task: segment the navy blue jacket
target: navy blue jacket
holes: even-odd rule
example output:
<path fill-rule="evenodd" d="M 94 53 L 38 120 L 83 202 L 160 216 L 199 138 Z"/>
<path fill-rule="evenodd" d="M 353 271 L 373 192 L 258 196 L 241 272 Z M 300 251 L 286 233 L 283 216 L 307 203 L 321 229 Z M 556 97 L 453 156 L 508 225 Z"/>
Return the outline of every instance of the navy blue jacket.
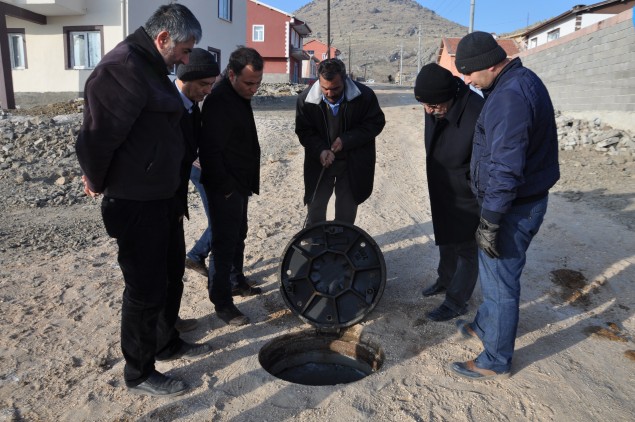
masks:
<path fill-rule="evenodd" d="M 481 215 L 490 222 L 498 223 L 504 214 L 508 212 L 512 205 L 530 202 L 546 196 L 550 188 L 556 183 L 560 176 L 558 158 L 558 144 L 554 110 L 547 89 L 535 73 L 522 66 L 521 60 L 517 58 L 508 63 L 497 77 L 490 88 L 483 91 L 486 101 L 476 125 L 471 165 L 472 188 L 482 208 Z"/>

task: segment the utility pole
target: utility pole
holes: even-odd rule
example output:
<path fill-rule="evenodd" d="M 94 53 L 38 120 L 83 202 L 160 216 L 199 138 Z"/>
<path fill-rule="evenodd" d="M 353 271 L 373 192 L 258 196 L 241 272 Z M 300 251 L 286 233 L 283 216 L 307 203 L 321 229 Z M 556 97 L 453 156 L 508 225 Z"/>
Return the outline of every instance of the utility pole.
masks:
<path fill-rule="evenodd" d="M 418 39 L 418 43 L 417 62 L 417 74 L 421 68 L 421 24 L 419 24 Z"/>
<path fill-rule="evenodd" d="M 349 76 L 352 75 L 351 58 L 351 53 L 352 55 L 351 48 L 351 38 L 349 33 L 349 40 L 348 59 L 348 70 Z"/>
<path fill-rule="evenodd" d="M 330 47 L 331 43 L 330 30 L 330 0 L 327 0 L 327 59 L 330 59 Z"/>
<path fill-rule="evenodd" d="M 470 20 L 468 33 L 472 33 L 474 29 L 474 24 L 475 4 L 475 0 L 471 0 L 470 5 Z"/>
<path fill-rule="evenodd" d="M 399 81 L 399 85 L 402 85 L 403 75 L 403 62 L 402 58 L 403 54 L 403 42 L 400 47 L 400 72 L 399 70 L 400 76 Z"/>

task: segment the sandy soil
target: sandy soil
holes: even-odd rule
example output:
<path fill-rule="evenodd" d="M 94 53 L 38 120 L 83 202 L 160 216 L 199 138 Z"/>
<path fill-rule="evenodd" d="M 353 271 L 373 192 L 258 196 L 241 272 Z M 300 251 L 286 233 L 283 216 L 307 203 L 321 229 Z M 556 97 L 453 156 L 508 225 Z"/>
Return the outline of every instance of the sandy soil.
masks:
<path fill-rule="evenodd" d="M 239 328 L 227 326 L 216 317 L 206 295 L 205 278 L 188 270 L 181 316 L 199 319 L 199 328 L 182 336 L 188 341 L 209 341 L 216 349 L 210 356 L 191 362 L 158 363 L 158 370 L 186 380 L 193 386 L 190 393 L 170 400 L 128 395 L 122 380 L 123 362 L 119 346 L 119 314 L 123 286 L 116 260 L 116 245 L 97 224 L 95 246 L 61 253 L 26 252 L 19 248 L 0 248 L 0 420 L 59 421 L 282 421 L 483 421 L 487 420 L 582 421 L 632 421 L 635 410 L 634 310 L 635 250 L 635 184 L 629 172 L 607 165 L 598 153 L 562 153 L 563 179 L 553 190 L 545 223 L 530 249 L 523 280 L 521 316 L 512 377 L 504 382 L 476 382 L 459 379 L 445 368 L 450 361 L 471 359 L 481 351 L 478 343 L 458 340 L 453 322 L 436 323 L 425 320 L 424 313 L 440 304 L 442 297 L 424 299 L 419 291 L 435 279 L 437 250 L 434 245 L 425 177 L 422 112 L 408 89 L 376 87 L 388 124 L 377 141 L 378 159 L 374 195 L 360 207 L 357 225 L 370 234 L 381 248 L 387 265 L 387 280 L 382 299 L 368 318 L 350 329 L 353 334 L 381 346 L 386 358 L 380 371 L 352 384 L 315 387 L 289 383 L 275 378 L 262 368 L 257 357 L 262 346 L 279 335 L 312 330 L 287 309 L 280 294 L 277 270 L 283 249 L 304 223 L 301 176 L 303 152 L 293 133 L 293 103 L 288 101 L 256 110 L 262 145 L 284 145 L 282 151 L 271 147 L 263 158 L 261 195 L 252 199 L 246 261 L 249 277 L 260 280 L 263 296 L 237 299 L 238 306 L 252 318 L 252 324 Z M 87 200 L 85 205 L 66 208 L 9 210 L 2 225 L 36 225 L 45 220 L 65 227 L 89 225 L 99 221 L 98 204 Z M 191 221 L 186 223 L 186 240 L 190 246 L 205 226 L 203 208 L 194 200 Z M 474 316 L 481 296 L 477 286 L 468 317 Z"/>

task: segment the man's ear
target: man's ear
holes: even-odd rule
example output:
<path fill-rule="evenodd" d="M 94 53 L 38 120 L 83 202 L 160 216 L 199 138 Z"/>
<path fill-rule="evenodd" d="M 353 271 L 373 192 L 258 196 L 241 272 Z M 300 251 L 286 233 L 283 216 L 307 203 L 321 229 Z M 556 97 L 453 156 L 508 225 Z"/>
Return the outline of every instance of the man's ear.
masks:
<path fill-rule="evenodd" d="M 169 32 L 164 30 L 160 32 L 157 36 L 155 40 L 155 44 L 157 48 L 161 51 L 167 47 L 169 46 L 170 40 L 171 38 Z"/>

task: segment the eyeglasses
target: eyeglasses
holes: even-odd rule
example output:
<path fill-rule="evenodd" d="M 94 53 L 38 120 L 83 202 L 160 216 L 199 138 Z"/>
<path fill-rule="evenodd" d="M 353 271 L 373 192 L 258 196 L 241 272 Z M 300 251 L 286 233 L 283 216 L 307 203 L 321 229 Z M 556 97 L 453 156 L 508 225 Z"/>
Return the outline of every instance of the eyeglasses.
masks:
<path fill-rule="evenodd" d="M 420 102 L 424 107 L 429 109 L 431 110 L 435 110 L 440 108 L 443 104 L 429 104 L 421 102 Z"/>

